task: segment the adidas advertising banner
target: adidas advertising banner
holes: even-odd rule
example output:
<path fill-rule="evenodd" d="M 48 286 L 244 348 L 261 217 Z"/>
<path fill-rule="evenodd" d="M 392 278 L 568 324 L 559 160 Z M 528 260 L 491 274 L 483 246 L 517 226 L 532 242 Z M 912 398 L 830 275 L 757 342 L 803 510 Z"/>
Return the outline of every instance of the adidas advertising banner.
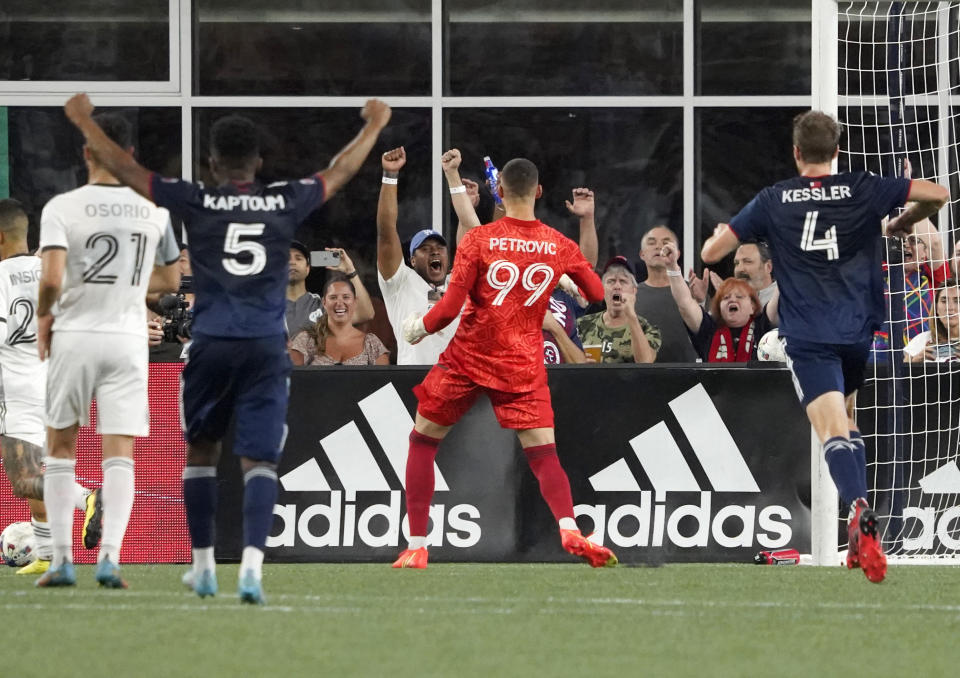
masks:
<path fill-rule="evenodd" d="M 810 431 L 786 370 L 773 368 L 643 368 L 615 366 L 560 366 L 549 370 L 559 455 L 570 478 L 579 526 L 615 550 L 622 562 L 749 562 L 756 551 L 788 546 L 809 552 Z M 267 556 L 272 562 L 367 561 L 390 562 L 404 542 L 407 528 L 403 490 L 405 462 L 416 402 L 411 389 L 427 374 L 425 368 L 328 368 L 293 370 L 285 452 L 279 468 L 280 486 Z M 432 561 L 566 561 L 554 522 L 512 431 L 499 429 L 488 400 L 481 398 L 441 445 L 435 467 L 436 483 L 429 538 Z M 242 542 L 242 476 L 227 444 L 219 469 L 218 557 L 239 559 Z"/>

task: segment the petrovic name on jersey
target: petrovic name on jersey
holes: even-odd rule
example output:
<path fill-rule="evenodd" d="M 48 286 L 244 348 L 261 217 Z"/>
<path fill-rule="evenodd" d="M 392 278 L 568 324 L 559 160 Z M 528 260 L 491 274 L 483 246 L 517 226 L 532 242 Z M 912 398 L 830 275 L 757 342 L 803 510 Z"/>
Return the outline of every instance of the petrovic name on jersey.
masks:
<path fill-rule="evenodd" d="M 817 201 L 826 201 L 839 200 L 852 197 L 850 187 L 845 185 L 834 185 L 827 187 L 821 186 L 819 181 L 815 181 L 811 187 L 785 190 L 782 191 L 782 203 L 794 202 Z"/>
<path fill-rule="evenodd" d="M 526 240 L 522 239 L 505 237 L 491 237 L 489 240 L 489 250 L 531 253 L 545 253 L 553 255 L 557 254 L 557 246 L 555 242 Z"/>

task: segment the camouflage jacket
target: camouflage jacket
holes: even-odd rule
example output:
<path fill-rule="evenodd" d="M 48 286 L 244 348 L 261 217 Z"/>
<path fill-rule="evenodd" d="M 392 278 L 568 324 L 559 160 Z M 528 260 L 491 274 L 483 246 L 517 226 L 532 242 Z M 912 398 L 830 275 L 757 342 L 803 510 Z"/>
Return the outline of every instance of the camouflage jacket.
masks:
<path fill-rule="evenodd" d="M 603 321 L 603 311 L 581 317 L 577 321 L 577 330 L 582 343 L 586 347 L 593 345 L 601 345 L 602 363 L 615 363 L 634 362 L 631 331 L 628 324 L 621 327 L 609 328 Z M 658 351 L 662 343 L 660 330 L 651 324 L 642 316 L 637 317 L 649 344 L 654 351 Z"/>

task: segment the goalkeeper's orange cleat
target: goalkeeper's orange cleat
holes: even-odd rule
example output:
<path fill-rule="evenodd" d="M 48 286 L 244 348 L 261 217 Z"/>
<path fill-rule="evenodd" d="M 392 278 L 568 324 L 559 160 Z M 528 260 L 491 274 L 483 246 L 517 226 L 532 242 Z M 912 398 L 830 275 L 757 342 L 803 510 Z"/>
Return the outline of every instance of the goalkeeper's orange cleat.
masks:
<path fill-rule="evenodd" d="M 611 550 L 603 546 L 596 544 L 583 536 L 579 530 L 572 530 L 560 529 L 563 548 L 573 555 L 583 558 L 593 567 L 612 567 L 618 565 L 618 560 Z"/>
<path fill-rule="evenodd" d="M 428 553 L 426 547 L 415 549 L 408 549 L 404 550 L 393 564 L 392 568 L 403 568 L 426 569 L 428 562 Z"/>

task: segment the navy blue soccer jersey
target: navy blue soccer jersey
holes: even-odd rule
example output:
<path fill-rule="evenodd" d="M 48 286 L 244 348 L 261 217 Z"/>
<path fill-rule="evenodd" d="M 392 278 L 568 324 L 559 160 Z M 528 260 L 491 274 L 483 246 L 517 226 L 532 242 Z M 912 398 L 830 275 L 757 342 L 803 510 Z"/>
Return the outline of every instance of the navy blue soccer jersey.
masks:
<path fill-rule="evenodd" d="M 195 294 L 193 332 L 218 337 L 252 338 L 283 334 L 285 330 L 286 287 L 289 274 L 289 248 L 298 225 L 324 201 L 325 187 L 319 174 L 306 179 L 278 182 L 265 186 L 256 182 L 210 187 L 152 174 L 150 183 L 151 200 L 182 218 L 186 227 Z"/>
<path fill-rule="evenodd" d="M 850 344 L 862 341 L 876 330 L 884 319 L 881 237 L 881 219 L 897 207 L 903 205 L 909 193 L 910 181 L 906 179 L 886 178 L 863 172 L 856 172 L 819 177 L 798 176 L 762 190 L 729 224 L 740 240 L 765 240 L 770 246 L 774 267 L 773 272 L 780 289 L 780 336 L 821 343 Z"/>

